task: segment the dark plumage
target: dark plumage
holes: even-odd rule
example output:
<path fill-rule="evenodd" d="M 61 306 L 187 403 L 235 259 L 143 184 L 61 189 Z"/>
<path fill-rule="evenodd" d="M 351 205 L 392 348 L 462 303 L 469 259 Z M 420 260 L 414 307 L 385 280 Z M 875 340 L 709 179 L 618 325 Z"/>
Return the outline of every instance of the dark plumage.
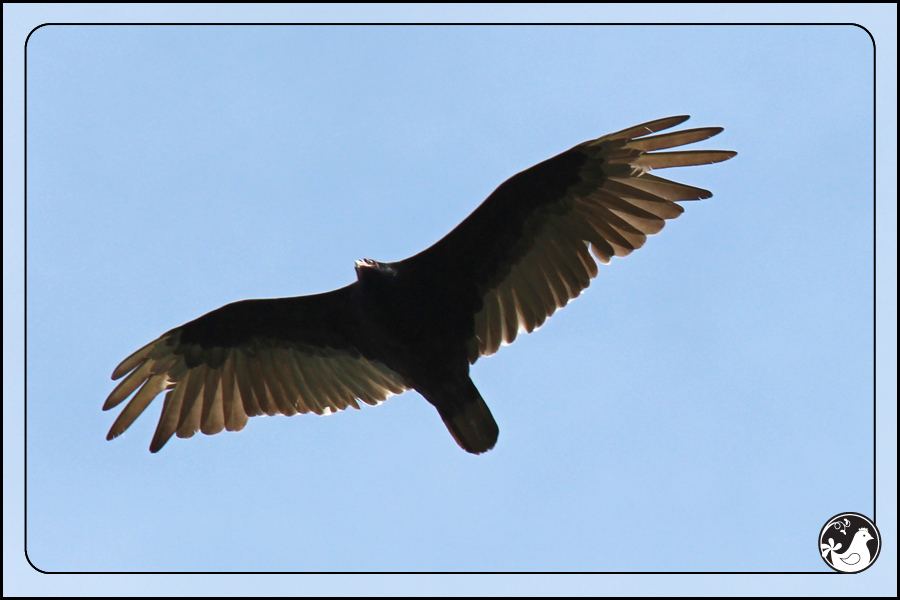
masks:
<path fill-rule="evenodd" d="M 149 450 L 156 453 L 172 435 L 189 438 L 198 430 L 208 434 L 243 429 L 249 416 L 305 413 L 328 414 L 362 402 L 375 405 L 391 395 L 415 388 L 435 407 L 457 443 L 468 452 L 481 453 L 493 448 L 500 430 L 469 375 L 469 365 L 535 328 L 587 287 L 598 270 L 591 253 L 602 263 L 630 253 L 684 210 L 675 202 L 712 197 L 710 192 L 650 175 L 651 169 L 716 163 L 733 157 L 735 152 L 715 150 L 652 152 L 704 140 L 719 133 L 721 128 L 700 128 L 646 137 L 684 122 L 687 116 L 657 120 L 588 141 L 511 177 L 454 230 L 425 251 L 403 261 L 387 264 L 367 259 L 356 262 L 358 280 L 349 286 L 315 296 L 234 302 L 170 331 L 128 357 L 114 370 L 113 379 L 125 378 L 106 399 L 104 411 L 115 407 L 137 390 L 110 430 L 107 440 L 122 434 L 158 394 L 167 389 L 162 414 Z"/>

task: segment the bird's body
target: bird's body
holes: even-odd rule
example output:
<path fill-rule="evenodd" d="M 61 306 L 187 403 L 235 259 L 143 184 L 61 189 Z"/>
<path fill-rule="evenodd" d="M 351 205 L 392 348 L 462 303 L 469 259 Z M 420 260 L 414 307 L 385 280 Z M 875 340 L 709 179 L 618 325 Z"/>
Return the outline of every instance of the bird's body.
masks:
<path fill-rule="evenodd" d="M 650 169 L 720 162 L 736 154 L 728 151 L 649 152 L 699 141 L 719 133 L 719 128 L 697 129 L 644 137 L 682 122 L 688 117 L 672 117 L 637 126 L 578 145 L 507 180 L 458 227 L 427 250 L 397 263 L 357 260 L 357 281 L 346 287 L 313 296 L 235 302 L 170 331 L 126 359 L 113 373 L 114 380 L 128 375 L 110 395 L 103 409 L 114 407 L 140 388 L 110 429 L 108 440 L 122 433 L 160 391 L 168 391 L 151 449 L 155 453 L 175 432 L 181 437 L 243 428 L 248 416 L 313 412 L 326 415 L 362 402 L 375 405 L 390 395 L 414 388 L 436 408 L 457 443 L 472 454 L 492 449 L 500 430 L 469 375 L 470 364 L 537 327 L 590 284 L 598 269 L 588 249 L 603 263 L 631 252 L 684 210 L 674 202 L 711 197 L 709 192 L 649 175 Z"/>
<path fill-rule="evenodd" d="M 854 535 L 848 548 L 842 553 L 836 552 L 842 547 L 840 543 L 835 544 L 833 538 L 828 538 L 829 545 L 823 545 L 823 557 L 827 557 L 830 550 L 831 554 L 831 563 L 836 570 L 844 572 L 858 572 L 868 567 L 872 559 L 867 543 L 870 540 L 874 539 L 867 528 L 860 528 Z"/>

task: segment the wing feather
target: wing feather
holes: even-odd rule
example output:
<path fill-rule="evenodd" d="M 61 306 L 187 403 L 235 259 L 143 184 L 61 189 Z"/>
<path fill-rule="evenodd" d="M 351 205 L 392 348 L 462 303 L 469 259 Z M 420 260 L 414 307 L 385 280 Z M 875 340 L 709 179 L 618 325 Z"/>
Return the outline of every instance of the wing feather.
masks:
<path fill-rule="evenodd" d="M 277 412 L 277 408 L 271 391 L 265 382 L 265 376 L 263 372 L 262 359 L 259 352 L 253 352 L 253 360 L 248 360 L 246 366 L 249 377 L 249 381 L 258 404 L 263 413 L 269 416 L 274 416 Z"/>
<path fill-rule="evenodd" d="M 698 166 L 720 162 L 729 159 L 734 156 L 735 152 L 711 150 L 712 151 L 694 151 L 664 152 L 652 154 L 643 154 L 629 164 L 633 166 L 646 170 L 688 166 Z"/>
<path fill-rule="evenodd" d="M 688 115 L 683 115 L 659 119 L 631 127 L 601 137 L 597 141 L 601 142 L 613 140 L 627 140 L 631 138 L 638 138 L 679 125 L 690 118 Z"/>
<path fill-rule="evenodd" d="M 151 452 L 156 452 L 168 441 L 178 428 L 179 418 L 187 384 L 187 378 L 180 379 L 175 387 L 166 394 L 161 416 L 150 445 Z"/>
<path fill-rule="evenodd" d="M 202 396 L 204 392 L 205 379 L 208 368 L 205 364 L 191 370 L 190 377 L 189 386 L 186 392 L 186 398 L 182 405 L 181 415 L 178 428 L 176 430 L 177 437 L 182 438 L 190 438 L 201 428 L 202 400 Z"/>
<path fill-rule="evenodd" d="M 536 320 L 536 327 L 540 327 L 545 322 L 549 309 L 553 302 L 549 295 L 538 282 L 535 272 L 536 268 L 534 254 L 529 259 L 521 262 L 517 265 L 522 277 L 522 287 L 530 291 L 530 296 L 531 308 Z"/>
<path fill-rule="evenodd" d="M 518 331 L 521 326 L 515 301 L 511 290 L 508 285 L 502 285 L 498 290 L 498 296 L 504 308 L 504 314 L 506 321 L 504 327 L 505 331 L 504 338 L 506 344 L 512 343 L 518 335 Z"/>
<path fill-rule="evenodd" d="M 680 201 L 706 199 L 713 195 L 707 190 L 673 182 L 647 174 L 640 178 L 632 178 L 628 180 L 626 185 L 648 193 L 659 198 L 673 202 Z M 619 180 L 623 183 L 627 180 Z"/>
<path fill-rule="evenodd" d="M 245 352 L 239 351 L 235 348 L 231 348 L 235 355 L 235 372 L 237 385 L 241 398 L 242 407 L 246 415 L 251 416 L 258 416 L 266 414 L 260 405 L 253 388 L 251 381 L 248 363 L 252 358 L 248 356 Z"/>
<path fill-rule="evenodd" d="M 244 410 L 240 392 L 236 379 L 236 358 L 237 354 L 234 349 L 229 349 L 228 355 L 225 362 L 223 370 L 222 379 L 225 420 L 225 428 L 229 431 L 239 431 L 243 429 L 247 422 L 248 416 Z"/>
<path fill-rule="evenodd" d="M 296 394 L 296 398 L 295 402 L 298 412 L 305 414 L 314 412 L 313 407 L 314 405 L 313 394 L 306 385 L 306 382 L 300 370 L 299 364 L 300 360 L 299 353 L 289 350 L 282 350 L 282 355 L 279 360 L 286 370 L 285 377 L 289 378 L 289 383 Z"/>
<path fill-rule="evenodd" d="M 554 297 L 555 310 L 566 305 L 570 298 L 567 286 L 563 280 L 558 267 L 553 262 L 549 255 L 548 248 L 551 246 L 548 244 L 538 249 L 544 255 L 544 261 L 542 262 L 543 274 Z"/>
<path fill-rule="evenodd" d="M 639 150 L 645 152 L 671 148 L 701 141 L 717 135 L 724 130 L 720 127 L 709 127 L 684 130 L 631 140 L 624 145 L 624 148 Z"/>
<path fill-rule="evenodd" d="M 528 302 L 523 302 L 520 297 L 523 291 L 522 285 L 516 285 L 517 281 L 513 280 L 512 294 L 515 300 L 517 313 L 520 325 L 520 332 L 530 333 L 537 328 L 537 320 Z"/>
<path fill-rule="evenodd" d="M 487 335 L 485 342 L 486 353 L 492 353 L 498 350 L 502 342 L 502 314 L 500 310 L 498 298 L 495 293 L 488 293 L 485 297 L 485 302 L 486 324 L 485 331 Z"/>
<path fill-rule="evenodd" d="M 201 398 L 203 394 L 207 365 L 201 365 L 188 372 L 188 384 L 185 394 L 185 398 L 182 404 L 178 424 L 176 431 L 180 437 L 191 437 L 199 428 L 200 412 L 199 410 L 202 406 Z M 188 435 L 185 423 L 192 419 L 192 415 L 196 412 L 196 425 Z M 193 428 L 193 421 L 191 425 Z"/>
<path fill-rule="evenodd" d="M 207 435 L 211 435 L 219 432 L 224 429 L 224 419 L 223 396 L 221 377 L 222 367 L 216 369 L 208 368 L 204 391 L 204 399 L 203 408 L 201 412 L 201 432 Z"/>
<path fill-rule="evenodd" d="M 292 412 L 290 416 L 297 413 L 304 414 L 310 412 L 304 400 L 303 395 L 297 383 L 291 364 L 295 362 L 295 358 L 290 350 L 283 348 L 273 348 L 270 355 L 274 370 Z"/>

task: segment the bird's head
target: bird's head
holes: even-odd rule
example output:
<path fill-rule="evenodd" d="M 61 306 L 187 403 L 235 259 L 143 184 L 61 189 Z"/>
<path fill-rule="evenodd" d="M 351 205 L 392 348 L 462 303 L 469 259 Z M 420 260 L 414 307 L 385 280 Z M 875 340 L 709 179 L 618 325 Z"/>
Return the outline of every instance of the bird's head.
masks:
<path fill-rule="evenodd" d="M 372 259 L 365 258 L 355 261 L 355 268 L 359 279 L 373 275 L 389 275 L 391 276 L 396 275 L 396 270 L 388 264 L 379 262 Z"/>

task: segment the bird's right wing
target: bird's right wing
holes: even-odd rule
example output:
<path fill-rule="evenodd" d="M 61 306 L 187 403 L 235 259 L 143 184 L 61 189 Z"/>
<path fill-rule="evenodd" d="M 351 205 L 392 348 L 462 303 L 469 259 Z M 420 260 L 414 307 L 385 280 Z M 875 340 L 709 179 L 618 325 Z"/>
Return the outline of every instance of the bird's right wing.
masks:
<path fill-rule="evenodd" d="M 374 405 L 409 388 L 402 377 L 377 360 L 367 357 L 349 287 L 323 294 L 293 298 L 241 301 L 225 306 L 164 334 L 125 359 L 113 372 L 112 379 L 124 378 L 104 402 L 104 411 L 116 406 L 135 393 L 109 430 L 107 440 L 122 434 L 160 392 L 167 391 L 161 416 L 149 450 L 156 453 L 174 434 L 185 439 L 200 430 L 205 434 L 241 430 L 250 416 L 307 413 L 325 415 L 358 405 L 357 400 Z"/>
<path fill-rule="evenodd" d="M 500 185 L 469 217 L 434 246 L 398 264 L 430 288 L 435 296 L 453 299 L 446 304 L 467 309 L 475 325 L 467 343 L 469 361 L 474 363 L 480 356 L 494 354 L 502 344 L 512 343 L 518 333 L 535 331 L 553 313 L 582 292 L 599 271 L 591 253 L 602 263 L 608 263 L 613 256 L 625 256 L 643 245 L 648 235 L 659 232 L 667 220 L 678 217 L 684 210 L 677 202 L 712 197 L 709 191 L 657 177 L 649 171 L 663 168 L 710 164 L 730 159 L 735 151 L 707 150 L 654 152 L 708 139 L 722 131 L 718 126 L 650 135 L 685 122 L 687 115 L 654 120 L 591 140 L 519 173 Z"/>

